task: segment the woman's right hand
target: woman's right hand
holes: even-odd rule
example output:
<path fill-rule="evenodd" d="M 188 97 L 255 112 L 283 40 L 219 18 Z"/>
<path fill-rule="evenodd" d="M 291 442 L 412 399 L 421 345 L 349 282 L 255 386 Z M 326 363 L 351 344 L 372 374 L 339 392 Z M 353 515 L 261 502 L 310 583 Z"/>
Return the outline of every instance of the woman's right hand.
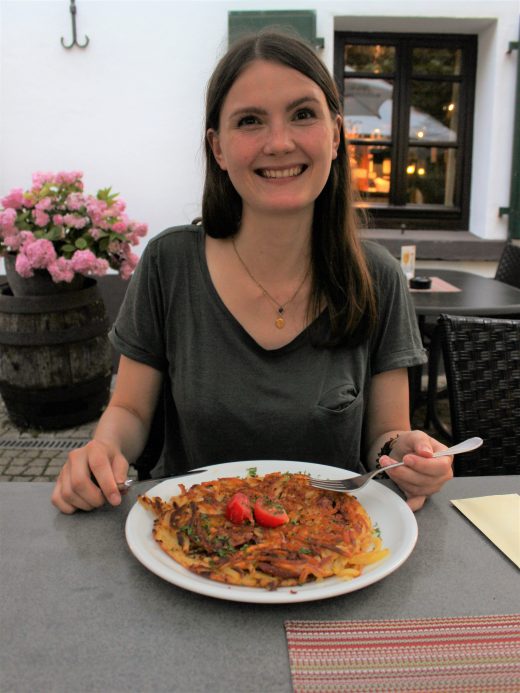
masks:
<path fill-rule="evenodd" d="M 113 445 L 97 440 L 91 440 L 88 444 L 69 453 L 68 458 L 61 471 L 52 494 L 52 502 L 62 513 L 71 514 L 78 510 L 89 511 L 102 506 L 107 501 L 115 507 L 121 503 L 121 495 L 116 484 L 122 482 L 127 478 L 128 462 L 119 449 Z"/>

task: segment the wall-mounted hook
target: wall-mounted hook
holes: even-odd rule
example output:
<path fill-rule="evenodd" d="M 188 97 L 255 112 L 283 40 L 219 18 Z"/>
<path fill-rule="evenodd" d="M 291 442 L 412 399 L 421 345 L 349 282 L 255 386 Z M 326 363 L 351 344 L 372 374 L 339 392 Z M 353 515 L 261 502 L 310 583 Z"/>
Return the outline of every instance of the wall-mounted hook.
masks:
<path fill-rule="evenodd" d="M 65 44 L 63 37 L 61 37 L 61 42 L 63 47 L 67 49 L 71 49 L 75 45 L 81 48 L 86 48 L 89 42 L 89 37 L 85 34 L 85 43 L 83 44 L 78 43 L 77 38 L 76 23 L 76 19 L 77 9 L 75 4 L 75 0 L 71 0 L 70 5 L 70 11 L 72 22 L 72 41 L 69 46 Z"/>

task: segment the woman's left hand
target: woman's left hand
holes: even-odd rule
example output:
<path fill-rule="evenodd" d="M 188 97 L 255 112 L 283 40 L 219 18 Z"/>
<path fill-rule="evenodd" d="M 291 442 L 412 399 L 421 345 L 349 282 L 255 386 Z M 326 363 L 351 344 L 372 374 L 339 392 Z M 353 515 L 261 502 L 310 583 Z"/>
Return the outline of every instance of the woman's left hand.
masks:
<path fill-rule="evenodd" d="M 424 504 L 427 497 L 440 490 L 444 483 L 453 477 L 453 472 L 452 468 L 453 456 L 449 455 L 432 459 L 433 453 L 447 448 L 447 447 L 420 430 L 413 430 L 400 433 L 392 448 L 391 456 L 382 456 L 379 461 L 382 468 L 398 460 L 406 464 L 388 472 L 388 476 L 402 489 L 407 498 L 407 503 L 413 511 L 420 509 Z"/>

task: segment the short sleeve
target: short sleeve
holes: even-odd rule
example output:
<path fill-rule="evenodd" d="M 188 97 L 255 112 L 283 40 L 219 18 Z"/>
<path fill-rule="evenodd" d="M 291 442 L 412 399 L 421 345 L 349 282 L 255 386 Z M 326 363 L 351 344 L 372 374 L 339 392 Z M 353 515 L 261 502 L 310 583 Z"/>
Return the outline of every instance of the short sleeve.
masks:
<path fill-rule="evenodd" d="M 132 277 L 115 323 L 109 334 L 110 341 L 117 351 L 130 358 L 162 371 L 167 370 L 167 360 L 165 352 L 164 321 L 164 306 L 161 290 L 161 286 L 156 257 L 157 245 L 153 240 L 148 243 Z"/>
<path fill-rule="evenodd" d="M 398 263 L 385 248 L 374 243 L 368 243 L 367 257 L 375 283 L 378 305 L 378 321 L 375 333 L 372 338 L 371 353 L 371 375 L 399 368 L 405 368 L 426 363 L 427 357 L 421 338 L 412 298 L 407 285 L 406 279 Z"/>

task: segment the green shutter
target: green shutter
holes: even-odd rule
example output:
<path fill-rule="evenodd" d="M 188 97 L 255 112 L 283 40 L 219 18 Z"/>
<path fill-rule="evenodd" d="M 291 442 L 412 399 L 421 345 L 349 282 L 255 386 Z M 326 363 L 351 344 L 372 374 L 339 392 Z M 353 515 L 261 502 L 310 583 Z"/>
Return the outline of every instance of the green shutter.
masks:
<path fill-rule="evenodd" d="M 323 48 L 324 44 L 323 38 L 316 37 L 316 12 L 311 10 L 303 10 L 299 11 L 231 11 L 228 15 L 229 44 L 245 33 L 257 32 L 267 27 L 271 27 L 281 30 L 295 31 L 315 47 Z"/>

